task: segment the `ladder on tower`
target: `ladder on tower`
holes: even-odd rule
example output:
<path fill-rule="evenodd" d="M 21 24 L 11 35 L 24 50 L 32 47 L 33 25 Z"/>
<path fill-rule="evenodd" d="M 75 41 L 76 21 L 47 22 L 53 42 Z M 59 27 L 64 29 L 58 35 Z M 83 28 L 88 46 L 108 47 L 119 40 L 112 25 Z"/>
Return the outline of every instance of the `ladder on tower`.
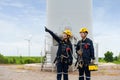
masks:
<path fill-rule="evenodd" d="M 47 45 L 51 45 L 51 43 L 47 42 L 48 40 L 46 39 L 51 38 L 49 35 L 45 35 L 45 45 L 44 50 L 45 54 L 43 59 L 42 62 L 41 67 L 41 71 L 46 70 L 52 70 L 53 72 L 53 63 L 51 59 L 52 58 L 51 55 L 52 55 L 50 51 L 51 50 L 47 50 L 47 47 L 52 47 Z"/>
<path fill-rule="evenodd" d="M 41 71 L 46 71 L 44 70 L 50 71 L 54 71 L 54 67 L 53 69 L 54 66 L 51 60 L 51 53 L 50 52 L 46 52 L 44 58 L 42 59 L 44 59 L 41 65 Z"/>

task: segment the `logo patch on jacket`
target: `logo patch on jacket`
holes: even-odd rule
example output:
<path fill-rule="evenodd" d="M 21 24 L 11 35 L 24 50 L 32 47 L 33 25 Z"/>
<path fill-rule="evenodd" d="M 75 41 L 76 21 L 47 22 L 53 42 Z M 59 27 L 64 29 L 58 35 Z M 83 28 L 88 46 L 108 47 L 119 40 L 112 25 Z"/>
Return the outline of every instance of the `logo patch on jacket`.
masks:
<path fill-rule="evenodd" d="M 85 43 L 84 46 L 85 49 L 88 49 L 90 45 L 89 43 Z"/>

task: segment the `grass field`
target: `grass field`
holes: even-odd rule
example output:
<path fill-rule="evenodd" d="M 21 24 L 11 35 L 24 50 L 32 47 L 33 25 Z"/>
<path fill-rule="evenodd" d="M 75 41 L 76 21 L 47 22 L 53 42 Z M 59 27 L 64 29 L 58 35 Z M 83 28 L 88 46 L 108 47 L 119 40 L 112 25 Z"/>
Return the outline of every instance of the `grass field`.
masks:
<path fill-rule="evenodd" d="M 33 57 L 19 56 L 5 56 L 4 58 L 6 59 L 6 63 L 9 64 L 23 64 L 36 63 L 41 63 L 42 61 L 40 60 L 43 60 L 43 57 Z"/>
<path fill-rule="evenodd" d="M 3 56 L 1 53 L 0 56 L 0 64 L 23 64 L 36 63 L 40 63 L 44 61 L 44 57 L 36 56 L 30 56 L 32 57 L 24 56 Z M 120 58 L 116 59 L 114 59 L 113 62 L 110 63 L 120 64 Z M 99 62 L 102 63 L 107 63 L 104 58 L 99 58 Z"/>
<path fill-rule="evenodd" d="M 99 62 L 102 63 L 108 63 L 103 59 L 105 58 L 99 58 Z M 112 62 L 110 63 L 120 64 L 120 59 L 116 60 L 115 60 Z"/>

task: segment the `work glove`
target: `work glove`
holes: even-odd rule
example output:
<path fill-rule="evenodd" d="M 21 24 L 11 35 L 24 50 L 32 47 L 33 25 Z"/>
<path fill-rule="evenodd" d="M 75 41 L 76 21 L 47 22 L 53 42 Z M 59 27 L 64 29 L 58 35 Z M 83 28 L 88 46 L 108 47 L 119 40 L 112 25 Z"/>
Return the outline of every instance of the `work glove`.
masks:
<path fill-rule="evenodd" d="M 48 32 L 48 30 L 45 25 L 45 31 Z"/>

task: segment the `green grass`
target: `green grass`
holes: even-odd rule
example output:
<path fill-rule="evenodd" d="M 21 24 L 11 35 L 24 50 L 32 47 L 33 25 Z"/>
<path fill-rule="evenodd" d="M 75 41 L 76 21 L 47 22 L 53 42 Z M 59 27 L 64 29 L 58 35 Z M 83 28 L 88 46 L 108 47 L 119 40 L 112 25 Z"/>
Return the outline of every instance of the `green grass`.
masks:
<path fill-rule="evenodd" d="M 106 62 L 103 58 L 99 58 L 99 62 L 103 63 L 107 63 Z"/>
<path fill-rule="evenodd" d="M 5 56 L 5 59 L 7 59 L 7 64 L 23 64 L 36 63 L 41 63 L 42 62 L 41 59 L 42 58 L 43 61 L 43 57 L 32 57 L 20 56 Z"/>
<path fill-rule="evenodd" d="M 120 60 L 116 61 L 113 61 L 113 63 L 118 64 L 120 64 Z"/>
<path fill-rule="evenodd" d="M 108 63 L 103 59 L 105 58 L 99 58 L 99 62 L 102 63 Z M 113 62 L 110 63 L 120 64 L 120 59 L 116 61 L 115 59 Z"/>

